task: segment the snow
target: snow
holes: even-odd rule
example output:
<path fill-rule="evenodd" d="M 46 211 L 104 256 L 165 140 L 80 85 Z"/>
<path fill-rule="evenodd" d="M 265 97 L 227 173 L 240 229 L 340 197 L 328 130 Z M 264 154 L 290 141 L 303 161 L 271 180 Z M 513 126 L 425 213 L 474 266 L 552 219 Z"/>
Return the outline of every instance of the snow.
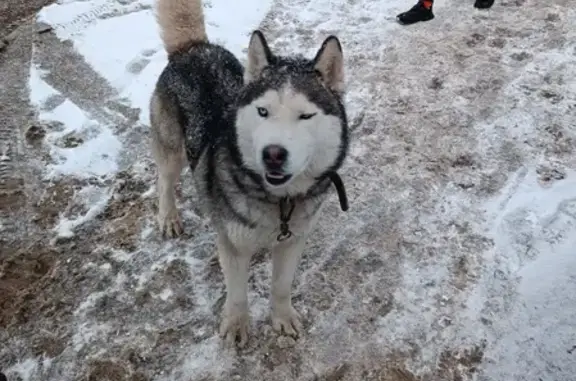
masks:
<path fill-rule="evenodd" d="M 15 365 L 12 369 L 13 372 L 17 373 L 20 377 L 22 381 L 30 381 L 34 379 L 33 376 L 37 373 L 39 364 L 36 360 L 32 359 L 27 359 L 22 362 Z"/>
<path fill-rule="evenodd" d="M 109 18 L 95 24 L 86 29 L 85 33 L 73 40 L 78 50 L 96 70 L 117 88 L 123 88 L 135 79 L 135 75 L 130 75 L 129 68 L 133 62 L 138 60 L 143 52 L 159 49 L 160 45 L 157 28 L 150 28 L 149 25 L 154 25 L 153 10 L 145 10 L 119 17 Z M 131 25 L 135 28 L 125 33 L 125 25 Z M 139 36 L 138 40 L 134 40 L 134 36 Z M 113 45 L 109 41 L 114 41 Z M 106 54 L 102 54 L 104 50 Z"/>
<path fill-rule="evenodd" d="M 38 118 L 40 122 L 56 122 L 63 125 L 63 130 L 51 131 L 47 134 L 46 140 L 50 145 L 50 155 L 55 163 L 48 166 L 46 175 L 46 179 L 54 179 L 64 176 L 73 176 L 79 178 L 110 175 L 118 170 L 117 159 L 122 147 L 119 140 L 110 127 L 98 123 L 93 120 L 79 107 L 67 99 L 50 111 L 44 110 L 47 100 L 59 93 L 42 79 L 42 70 L 37 68 L 33 65 L 31 69 L 30 84 L 31 103 L 40 110 Z M 84 137 L 84 143 L 76 147 L 62 147 L 61 139 L 72 134 Z"/>
<path fill-rule="evenodd" d="M 143 123 L 148 123 L 146 108 L 155 83 L 153 79 L 157 78 L 166 64 L 166 55 L 162 48 L 159 32 L 155 19 L 152 0 L 118 3 L 106 0 L 92 0 L 79 2 L 69 2 L 47 6 L 39 14 L 38 20 L 53 26 L 58 36 L 64 40 L 71 39 L 77 50 L 97 72 L 123 94 L 130 104 L 142 110 L 141 117 Z M 207 22 L 207 32 L 213 41 L 224 45 L 238 56 L 243 55 L 250 33 L 262 20 L 272 6 L 272 0 L 263 0 L 250 2 L 219 1 L 205 1 L 205 10 Z M 115 14 L 115 17 L 98 19 L 105 14 Z"/>
<path fill-rule="evenodd" d="M 348 104 L 351 121 L 364 112 L 364 123 L 355 134 L 346 174 L 353 211 L 343 216 L 329 207 L 321 230 L 314 235 L 295 288 L 299 310 L 310 322 L 297 350 L 284 352 L 283 367 L 297 362 L 304 380 L 346 361 L 382 363 L 397 353 L 419 352 L 404 362 L 407 369 L 424 376 L 433 370 L 444 352 L 488 341 L 476 379 L 522 381 L 527 371 L 533 380 L 573 381 L 576 354 L 569 351 L 576 343 L 576 175 L 573 157 L 554 150 L 561 142 L 547 142 L 539 131 L 550 124 L 565 127 L 555 138 L 574 135 L 576 94 L 575 26 L 566 31 L 565 45 L 558 49 L 555 35 L 531 24 L 556 8 L 532 4 L 525 15 L 506 4 L 489 12 L 510 12 L 508 29 L 493 33 L 484 31 L 485 13 L 468 11 L 469 5 L 437 1 L 437 20 L 408 30 L 393 22 L 394 15 L 407 7 L 407 1 L 257 0 L 206 0 L 207 31 L 212 40 L 223 44 L 243 60 L 249 33 L 268 17 L 276 48 L 312 55 L 328 32 L 341 36 L 348 65 Z M 213 311 L 222 295 L 221 279 L 206 264 L 213 248 L 213 234 L 203 219 L 195 214 L 192 201 L 184 200 L 179 206 L 191 235 L 188 240 L 166 242 L 157 240 L 152 207 L 148 207 L 137 236 L 138 248 L 132 253 L 111 248 L 110 261 L 91 266 L 91 270 L 111 278 L 103 289 L 91 290 L 78 304 L 72 327 L 72 346 L 58 359 L 24 359 L 7 370 L 27 381 L 39 380 L 36 368 L 74 369 L 75 353 L 84 349 L 94 357 L 110 349 L 105 345 L 142 343 L 143 352 L 151 349 L 147 340 L 173 328 L 191 327 L 171 349 L 171 360 L 157 359 L 165 368 L 152 379 L 176 381 L 220 376 L 244 369 L 247 379 L 287 379 L 289 372 L 273 365 L 268 348 L 261 357 L 255 347 L 242 358 L 222 349 L 212 327 L 217 316 Z M 59 40 L 68 40 L 91 68 L 117 92 L 112 100 L 139 110 L 137 122 L 126 132 L 70 97 L 53 106 L 51 99 L 67 96 L 48 83 L 46 72 L 33 63 L 30 73 L 30 99 L 43 123 L 59 123 L 62 127 L 49 129 L 45 139 L 50 160 L 44 171 L 45 180 L 56 181 L 63 178 L 112 180 L 122 169 L 153 184 L 145 169 L 150 160 L 145 142 L 135 148 L 128 138 L 132 128 L 148 125 L 148 100 L 166 60 L 154 18 L 152 1 L 64 0 L 41 9 L 37 20 L 50 24 Z M 86 185 L 74 195 L 86 212 L 72 216 L 62 214 L 53 231 L 55 238 L 73 238 L 78 227 L 96 219 L 114 199 L 112 185 Z M 255 265 L 250 296 L 255 346 L 277 348 L 266 329 L 269 263 Z M 478 70 L 488 71 L 484 65 L 457 72 L 451 59 L 455 50 L 465 60 L 501 66 L 502 89 L 474 94 Z M 501 55 L 491 50 L 479 58 L 463 42 L 474 30 L 491 40 L 507 33 L 514 37 L 515 27 L 533 32 L 535 37 L 512 39 Z M 149 290 L 155 305 L 141 308 L 109 310 L 124 316 L 98 316 L 97 301 L 107 296 L 125 306 L 135 294 Z M 465 151 L 473 151 L 478 167 L 461 170 L 455 165 L 446 170 L 447 184 L 431 176 L 423 166 L 442 165 L 445 159 Z M 441 76 L 449 95 L 431 92 L 413 69 Z M 419 44 L 433 33 L 439 34 L 430 64 L 406 52 L 426 48 Z M 505 176 L 494 194 L 474 193 L 483 179 L 498 179 L 498 173 Z M 538 171 L 542 164 L 560 169 L 565 177 L 544 183 Z M 174 284 L 159 281 L 173 264 L 186 268 Z M 510 55 L 530 48 L 531 59 L 522 68 Z M 542 88 L 563 95 L 554 105 L 539 93 Z M 184 294 L 189 299 L 184 314 L 172 305 Z M 61 143 L 70 135 L 83 140 L 72 148 Z M 576 25 L 574 11 L 562 15 L 566 24 Z M 524 149 L 516 161 L 508 144 Z M 460 259 L 465 261 L 466 272 L 454 274 Z M 475 180 L 472 190 L 456 186 Z M 153 193 L 153 187 L 140 195 L 146 201 Z M 122 270 L 114 278 L 112 269 L 120 262 Z M 455 119 L 460 128 L 446 130 Z M 369 358 L 375 347 L 381 357 Z M 113 336 L 116 331 L 128 332 L 125 336 Z M 467 61 L 456 64 L 474 66 Z"/>
<path fill-rule="evenodd" d="M 47 74 L 39 68 L 34 65 L 31 65 L 29 81 L 30 95 L 30 101 L 31 103 L 40 107 L 42 105 L 52 96 L 59 95 L 59 92 L 42 80 L 42 74 Z"/>
<path fill-rule="evenodd" d="M 96 193 L 97 197 L 92 203 L 87 205 L 88 209 L 86 213 L 74 219 L 69 219 L 65 217 L 61 217 L 58 224 L 54 229 L 58 238 L 70 238 L 74 236 L 74 229 L 93 219 L 102 213 L 106 207 L 110 199 L 111 195 L 100 192 Z M 82 197 L 82 193 L 87 193 L 86 188 L 79 191 L 79 196 Z"/>

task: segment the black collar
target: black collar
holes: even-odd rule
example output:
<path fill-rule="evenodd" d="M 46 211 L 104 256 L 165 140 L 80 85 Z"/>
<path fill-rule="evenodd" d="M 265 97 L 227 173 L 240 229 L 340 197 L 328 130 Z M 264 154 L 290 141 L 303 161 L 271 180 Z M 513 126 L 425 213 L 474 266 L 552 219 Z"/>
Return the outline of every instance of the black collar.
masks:
<path fill-rule="evenodd" d="M 280 242 L 287 240 L 293 235 L 288 225 L 295 207 L 295 198 L 286 196 L 281 198 L 278 203 L 280 211 L 280 233 L 276 238 Z M 335 172 L 331 172 L 327 174 L 327 176 L 335 186 L 338 194 L 340 205 L 342 211 L 347 211 L 349 208 L 348 200 L 345 188 L 341 177 Z"/>

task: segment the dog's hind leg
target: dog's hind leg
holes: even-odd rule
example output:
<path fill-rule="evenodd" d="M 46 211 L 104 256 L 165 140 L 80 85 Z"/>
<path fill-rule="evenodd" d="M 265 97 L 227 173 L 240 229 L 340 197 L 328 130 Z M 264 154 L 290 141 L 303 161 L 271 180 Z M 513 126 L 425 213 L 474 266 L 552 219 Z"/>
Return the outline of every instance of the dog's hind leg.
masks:
<path fill-rule="evenodd" d="M 184 137 L 175 112 L 175 107 L 168 102 L 164 101 L 156 92 L 152 97 L 150 106 L 151 114 L 151 137 L 152 151 L 157 167 L 158 214 L 157 218 L 162 234 L 171 238 L 179 236 L 183 231 L 182 223 L 175 203 L 175 186 L 180 178 L 181 171 L 186 163 L 186 158 L 184 146 Z"/>

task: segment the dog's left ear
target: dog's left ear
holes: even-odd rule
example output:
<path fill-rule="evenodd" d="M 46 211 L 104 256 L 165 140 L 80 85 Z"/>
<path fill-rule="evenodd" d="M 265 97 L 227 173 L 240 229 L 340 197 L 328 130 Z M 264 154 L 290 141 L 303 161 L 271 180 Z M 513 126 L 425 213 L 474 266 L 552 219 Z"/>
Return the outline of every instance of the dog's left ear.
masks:
<path fill-rule="evenodd" d="M 248 59 L 247 66 L 244 77 L 245 83 L 249 83 L 260 75 L 265 67 L 269 65 L 273 57 L 272 53 L 262 32 L 257 30 L 252 33 L 248 49 Z"/>
<path fill-rule="evenodd" d="M 321 75 L 323 83 L 330 89 L 338 93 L 343 93 L 345 88 L 344 77 L 344 62 L 342 48 L 338 38 L 334 36 L 329 36 L 323 43 L 314 60 L 314 67 Z"/>

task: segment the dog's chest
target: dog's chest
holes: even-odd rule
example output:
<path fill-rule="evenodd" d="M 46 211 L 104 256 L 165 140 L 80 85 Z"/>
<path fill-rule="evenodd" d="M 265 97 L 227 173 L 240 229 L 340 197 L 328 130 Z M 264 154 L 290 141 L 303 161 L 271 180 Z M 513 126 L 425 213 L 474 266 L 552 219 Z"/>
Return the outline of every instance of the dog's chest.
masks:
<path fill-rule="evenodd" d="M 296 202 L 291 213 L 289 204 L 282 208 L 280 204 L 258 205 L 251 205 L 247 204 L 244 211 L 250 220 L 254 222 L 254 226 L 247 226 L 241 223 L 231 221 L 227 225 L 228 234 L 231 239 L 246 242 L 250 242 L 260 248 L 269 248 L 277 244 L 282 237 L 290 239 L 307 236 L 317 221 L 322 204 L 321 200 L 316 201 Z"/>

